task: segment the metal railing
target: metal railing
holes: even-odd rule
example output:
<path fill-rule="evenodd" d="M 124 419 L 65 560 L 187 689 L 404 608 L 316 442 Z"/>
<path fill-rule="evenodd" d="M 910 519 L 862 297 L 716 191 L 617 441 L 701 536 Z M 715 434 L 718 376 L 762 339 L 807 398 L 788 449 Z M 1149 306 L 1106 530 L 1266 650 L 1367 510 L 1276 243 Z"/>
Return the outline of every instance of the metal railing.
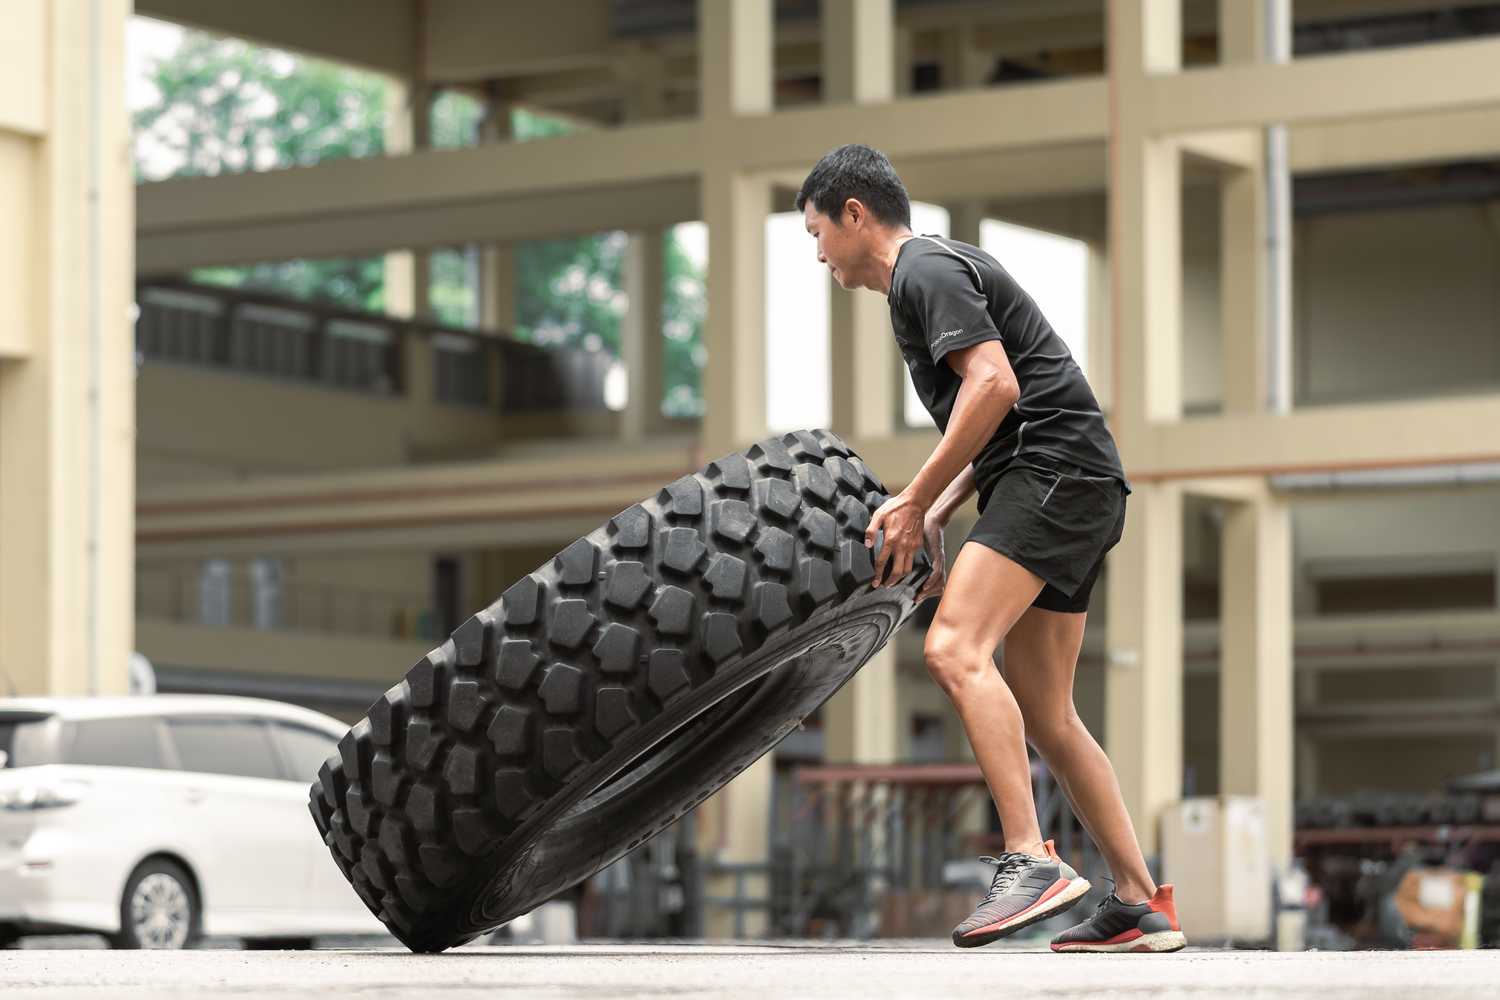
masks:
<path fill-rule="evenodd" d="M 242 373 L 304 382 L 380 396 L 396 396 L 408 392 L 404 353 L 410 336 L 424 337 L 431 353 L 433 399 L 446 404 L 497 407 L 501 413 L 605 409 L 604 380 L 615 359 L 606 352 L 544 347 L 518 341 L 498 331 L 483 333 L 314 304 L 267 294 L 200 284 L 153 281 L 137 286 L 137 347 L 144 359 L 219 368 Z M 491 370 L 499 366 L 498 396 Z"/>
<path fill-rule="evenodd" d="M 944 935 L 954 922 L 944 908 L 955 904 L 971 908 L 973 886 L 953 872 L 982 853 L 1002 850 L 1003 834 L 988 831 L 960 832 L 961 819 L 973 806 L 994 813 L 987 785 L 978 764 L 927 764 L 919 765 L 802 767 L 794 775 L 799 788 L 790 830 L 791 838 L 773 857 L 771 907 L 773 932 L 793 936 L 833 936 L 866 939 L 877 936 L 921 936 L 940 926 Z M 1032 760 L 1033 793 L 1043 837 L 1056 840 L 1059 853 L 1086 874 L 1103 871 L 1103 863 L 1044 763 Z M 927 911 L 932 927 L 909 916 Z"/>
<path fill-rule="evenodd" d="M 289 580 L 271 583 L 239 568 L 217 573 L 203 569 L 138 567 L 136 573 L 136 614 L 141 619 L 187 624 L 258 629 L 268 631 L 306 632 L 431 641 L 438 636 L 431 599 L 426 595 Z"/>

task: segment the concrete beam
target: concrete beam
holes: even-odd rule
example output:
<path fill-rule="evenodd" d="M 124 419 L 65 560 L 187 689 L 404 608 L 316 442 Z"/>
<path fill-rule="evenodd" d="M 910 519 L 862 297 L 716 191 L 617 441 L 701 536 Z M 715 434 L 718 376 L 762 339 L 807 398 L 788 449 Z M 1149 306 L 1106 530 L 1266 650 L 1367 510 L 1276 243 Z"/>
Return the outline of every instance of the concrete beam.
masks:
<path fill-rule="evenodd" d="M 1107 87 L 1101 79 L 1080 79 L 938 95 L 860 106 L 814 106 L 784 111 L 773 115 L 746 115 L 732 123 L 733 154 L 741 169 L 756 172 L 810 164 L 838 143 L 835 136 L 855 134 L 893 159 L 929 155 L 937 150 L 950 154 L 1043 147 L 1102 139 L 1107 135 Z M 1002 127 L 976 127 L 975 122 L 1004 123 Z"/>
<path fill-rule="evenodd" d="M 140 232 L 137 245 L 139 274 L 176 273 L 187 267 L 242 263 L 298 256 L 315 258 L 374 253 L 390 248 L 394 240 L 405 246 L 424 247 L 462 243 L 504 243 L 621 229 L 658 228 L 701 218 L 700 185 L 695 178 L 467 200 L 432 206 L 396 205 L 305 217 L 274 217 L 263 221 Z"/>
<path fill-rule="evenodd" d="M 1194 133 L 1183 136 L 1178 141 L 1184 157 L 1190 157 L 1220 167 L 1236 169 L 1249 169 L 1258 165 L 1261 157 L 1261 136 L 1256 130 L 1239 129 Z"/>
<path fill-rule="evenodd" d="M 376 548 L 433 547 L 432 532 L 477 527 L 489 544 L 500 544 L 499 533 L 517 525 L 517 542 L 555 529 L 591 531 L 611 515 L 702 464 L 701 452 L 683 442 L 649 440 L 636 445 L 600 439 L 581 447 L 562 448 L 549 457 L 500 459 L 466 464 L 260 478 L 251 485 L 243 481 L 166 487 L 142 493 L 136 508 L 136 531 L 143 557 L 156 558 L 244 542 L 265 552 L 296 551 L 304 546 L 368 544 Z M 582 478 L 578 470 L 585 465 L 592 472 Z"/>
<path fill-rule="evenodd" d="M 1344 122 L 1327 122 L 1294 127 L 1289 130 L 1289 160 L 1293 174 L 1380 168 L 1419 163 L 1500 157 L 1500 114 L 1493 108 L 1371 116 Z"/>
<path fill-rule="evenodd" d="M 913 199 L 937 203 L 976 198 L 992 199 L 1023 198 L 1104 190 L 1107 182 L 1107 147 L 1101 139 L 1053 146 L 951 155 L 897 155 L 892 161 Z"/>
<path fill-rule="evenodd" d="M 1150 132 L 1160 135 L 1382 115 L 1453 111 L 1500 105 L 1500 38 L 1489 38 L 1302 59 L 1283 64 L 1245 64 L 1161 74 L 1147 78 L 1143 95 Z"/>
<path fill-rule="evenodd" d="M 253 4 L 229 0 L 136 0 L 133 13 L 218 34 L 242 38 L 266 45 L 407 77 L 414 73 L 415 4 L 408 0 L 361 0 L 360 4 L 328 3 L 307 3 L 302 0 L 262 0 Z"/>
<path fill-rule="evenodd" d="M 1500 393 L 1453 398 L 1307 408 L 1280 415 L 1246 413 L 1196 418 L 1149 427 L 1146 445 L 1126 470 L 1132 481 L 1155 481 L 1167 478 L 1197 478 L 1370 467 L 1377 468 L 1500 460 Z"/>
<path fill-rule="evenodd" d="M 614 186 L 621 196 L 630 185 L 691 178 L 701 169 L 702 127 L 698 122 L 672 122 L 577 134 L 533 142 L 497 143 L 459 150 L 427 150 L 406 155 L 333 161 L 315 166 L 204 178 L 185 178 L 138 185 L 137 205 L 142 237 L 171 231 L 310 215 L 347 215 L 355 212 L 437 207 L 456 201 L 471 201 Z"/>
<path fill-rule="evenodd" d="M 491 0 L 427 0 L 427 78 L 436 81 L 463 81 L 578 68 L 606 64 L 613 56 L 610 17 L 611 0 L 568 0 L 565 13 L 553 4 L 495 3 Z"/>

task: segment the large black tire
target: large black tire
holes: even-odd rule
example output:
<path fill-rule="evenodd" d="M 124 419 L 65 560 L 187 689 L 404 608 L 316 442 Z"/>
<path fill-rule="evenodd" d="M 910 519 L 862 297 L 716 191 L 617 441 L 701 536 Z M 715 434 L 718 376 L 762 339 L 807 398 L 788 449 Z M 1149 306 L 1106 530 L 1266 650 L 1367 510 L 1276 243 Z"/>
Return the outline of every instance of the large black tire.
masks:
<path fill-rule="evenodd" d="M 834 434 L 818 429 L 768 438 L 679 479 L 570 545 L 462 625 L 418 663 L 353 726 L 311 787 L 311 813 L 335 861 L 366 905 L 409 949 L 431 953 L 461 944 L 525 912 L 592 875 L 675 822 L 774 746 L 853 675 L 915 610 L 914 594 L 932 570 L 925 550 L 897 584 L 871 589 L 873 551 L 863 543 L 870 516 L 888 497 L 879 479 Z"/>

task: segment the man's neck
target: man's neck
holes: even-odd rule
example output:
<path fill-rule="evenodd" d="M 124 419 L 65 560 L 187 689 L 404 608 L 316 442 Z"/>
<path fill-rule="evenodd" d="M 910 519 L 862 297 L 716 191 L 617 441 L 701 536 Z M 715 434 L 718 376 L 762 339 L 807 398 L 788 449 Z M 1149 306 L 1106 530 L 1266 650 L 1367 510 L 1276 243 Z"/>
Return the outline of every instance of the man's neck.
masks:
<path fill-rule="evenodd" d="M 901 246 L 916 235 L 909 229 L 904 227 L 898 232 L 894 233 L 876 253 L 877 266 L 875 276 L 879 284 L 865 286 L 888 296 L 891 288 L 895 263 Z"/>

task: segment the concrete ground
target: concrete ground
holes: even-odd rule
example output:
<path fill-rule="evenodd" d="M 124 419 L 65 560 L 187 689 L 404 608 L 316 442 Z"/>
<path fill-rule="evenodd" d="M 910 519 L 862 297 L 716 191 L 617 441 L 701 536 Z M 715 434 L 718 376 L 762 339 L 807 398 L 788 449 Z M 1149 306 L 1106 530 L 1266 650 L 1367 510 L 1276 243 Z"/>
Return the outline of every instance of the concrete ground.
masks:
<path fill-rule="evenodd" d="M 247 996 L 259 998 L 532 997 L 584 997 L 594 1000 L 622 997 L 766 997 L 833 998 L 1046 996 L 1052 998 L 1096 996 L 1170 998 L 1256 997 L 1381 998 L 1493 998 L 1500 994 L 1500 952 L 1284 953 L 1190 949 L 1173 955 L 1053 955 L 1043 943 L 960 951 L 945 941 L 881 941 L 874 942 L 598 943 L 563 946 L 470 947 L 440 956 L 417 956 L 398 949 L 330 950 L 296 952 L 194 951 L 168 953 L 27 949 L 0 952 L 0 993 L 6 1000 Z"/>

